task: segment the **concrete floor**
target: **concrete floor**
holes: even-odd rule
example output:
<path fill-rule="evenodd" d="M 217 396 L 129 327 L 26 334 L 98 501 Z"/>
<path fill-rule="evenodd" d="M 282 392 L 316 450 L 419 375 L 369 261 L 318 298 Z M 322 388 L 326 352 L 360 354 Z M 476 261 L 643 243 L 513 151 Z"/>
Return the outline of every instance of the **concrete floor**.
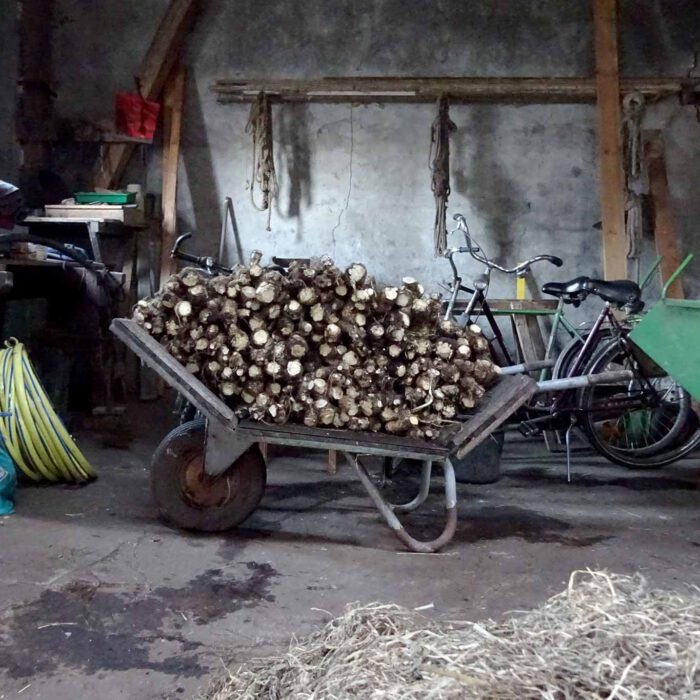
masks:
<path fill-rule="evenodd" d="M 83 434 L 80 441 L 101 477 L 86 487 L 33 487 L 20 490 L 16 515 L 0 520 L 0 698 L 71 700 L 78 698 L 107 700 L 193 697 L 225 666 L 284 647 L 291 635 L 304 635 L 352 601 L 394 601 L 410 607 L 435 604 L 428 614 L 446 618 L 476 619 L 538 604 L 563 587 L 572 569 L 601 566 L 620 573 L 641 572 L 660 586 L 700 585 L 700 461 L 693 460 L 653 473 L 631 472 L 604 464 L 590 453 L 576 454 L 574 485 L 565 484 L 563 456 L 546 453 L 538 443 L 511 442 L 506 445 L 503 480 L 488 486 L 460 485 L 460 522 L 454 542 L 440 555 L 419 555 L 403 552 L 377 516 L 347 466 L 335 478 L 324 475 L 320 456 L 276 458 L 270 468 L 268 489 L 261 506 L 241 530 L 224 535 L 196 536 L 175 531 L 158 521 L 150 501 L 147 465 L 151 452 L 173 418 L 162 407 L 138 406 L 133 410 L 135 436 L 129 450 L 105 449 L 96 434 Z M 415 534 L 428 534 L 438 525 L 442 502 L 437 495 L 407 521 Z"/>

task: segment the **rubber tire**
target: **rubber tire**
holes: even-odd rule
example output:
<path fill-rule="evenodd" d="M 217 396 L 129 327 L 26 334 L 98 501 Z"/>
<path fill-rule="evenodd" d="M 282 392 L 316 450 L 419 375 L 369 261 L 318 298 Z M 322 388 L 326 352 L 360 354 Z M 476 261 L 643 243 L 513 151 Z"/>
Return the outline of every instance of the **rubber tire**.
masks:
<path fill-rule="evenodd" d="M 557 357 L 551 375 L 553 379 L 566 378 L 570 368 L 589 334 L 591 330 L 586 330 L 581 333 L 583 341 L 578 340 L 578 338 L 571 338 L 565 345 Z M 602 329 L 598 347 L 607 344 L 611 337 L 611 331 L 606 328 Z M 597 347 L 593 352 L 594 356 L 597 352 Z"/>
<path fill-rule="evenodd" d="M 456 481 L 460 483 L 483 484 L 495 483 L 500 479 L 501 473 L 500 466 L 504 440 L 504 432 L 497 432 L 493 434 L 493 439 L 488 438 L 461 459 L 451 456 L 450 461 L 454 469 Z"/>
<path fill-rule="evenodd" d="M 692 452 L 700 443 L 700 429 L 693 432 L 692 427 L 697 425 L 697 418 L 690 408 L 688 416 L 688 425 L 681 429 L 681 434 L 673 438 L 670 445 L 660 451 L 636 457 L 629 457 L 620 451 L 609 448 L 592 425 L 592 419 L 591 414 L 586 414 L 582 417 L 581 426 L 586 434 L 593 448 L 608 460 L 631 469 L 655 469 L 674 462 Z M 586 369 L 586 374 L 599 371 L 608 357 L 614 357 L 616 341 L 612 340 L 600 348 L 591 359 Z M 579 405 L 583 407 L 590 405 L 595 387 L 582 389 L 579 394 Z"/>
<path fill-rule="evenodd" d="M 248 518 L 262 499 L 266 483 L 266 468 L 265 461 L 257 444 L 253 445 L 217 478 L 235 479 L 235 490 L 231 497 L 222 505 L 204 507 L 193 504 L 183 491 L 181 481 L 181 470 L 186 461 L 199 454 L 203 455 L 206 429 L 204 420 L 198 419 L 178 426 L 165 437 L 154 453 L 151 466 L 151 489 L 153 499 L 161 515 L 165 520 L 179 528 L 204 532 L 224 531 L 235 527 Z"/>

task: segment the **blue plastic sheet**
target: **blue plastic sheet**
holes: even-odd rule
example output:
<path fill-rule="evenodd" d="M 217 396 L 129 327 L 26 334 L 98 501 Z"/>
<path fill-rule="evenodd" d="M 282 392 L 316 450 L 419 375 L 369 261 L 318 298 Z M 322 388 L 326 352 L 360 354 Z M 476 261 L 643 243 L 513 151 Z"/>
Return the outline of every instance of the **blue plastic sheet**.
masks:
<path fill-rule="evenodd" d="M 17 475 L 15 466 L 13 461 L 1 441 L 0 444 L 0 516 L 14 513 L 14 497 L 17 481 Z"/>

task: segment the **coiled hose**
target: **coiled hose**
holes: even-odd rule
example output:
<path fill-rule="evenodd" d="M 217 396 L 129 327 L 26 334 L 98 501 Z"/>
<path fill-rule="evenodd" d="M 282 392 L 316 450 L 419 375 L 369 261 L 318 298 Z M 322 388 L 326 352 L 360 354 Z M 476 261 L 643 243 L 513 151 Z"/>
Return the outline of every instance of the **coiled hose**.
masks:
<path fill-rule="evenodd" d="M 36 375 L 23 344 L 13 338 L 5 343 L 6 347 L 0 351 L 0 431 L 6 447 L 16 464 L 26 476 L 35 481 L 46 480 L 54 482 L 61 480 L 65 481 L 82 482 L 96 476 L 94 471 L 80 451 L 53 408 Z"/>

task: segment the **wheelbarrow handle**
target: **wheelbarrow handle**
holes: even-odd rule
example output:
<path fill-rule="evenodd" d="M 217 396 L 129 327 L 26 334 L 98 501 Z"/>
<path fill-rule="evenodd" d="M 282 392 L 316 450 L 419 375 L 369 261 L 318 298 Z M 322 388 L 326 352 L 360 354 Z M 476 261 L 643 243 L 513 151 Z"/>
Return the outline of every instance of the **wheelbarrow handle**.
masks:
<path fill-rule="evenodd" d="M 679 266 L 666 282 L 663 287 L 662 294 L 662 299 L 666 299 L 667 292 L 670 287 L 689 264 L 694 257 L 694 253 L 689 253 L 681 263 Z"/>

